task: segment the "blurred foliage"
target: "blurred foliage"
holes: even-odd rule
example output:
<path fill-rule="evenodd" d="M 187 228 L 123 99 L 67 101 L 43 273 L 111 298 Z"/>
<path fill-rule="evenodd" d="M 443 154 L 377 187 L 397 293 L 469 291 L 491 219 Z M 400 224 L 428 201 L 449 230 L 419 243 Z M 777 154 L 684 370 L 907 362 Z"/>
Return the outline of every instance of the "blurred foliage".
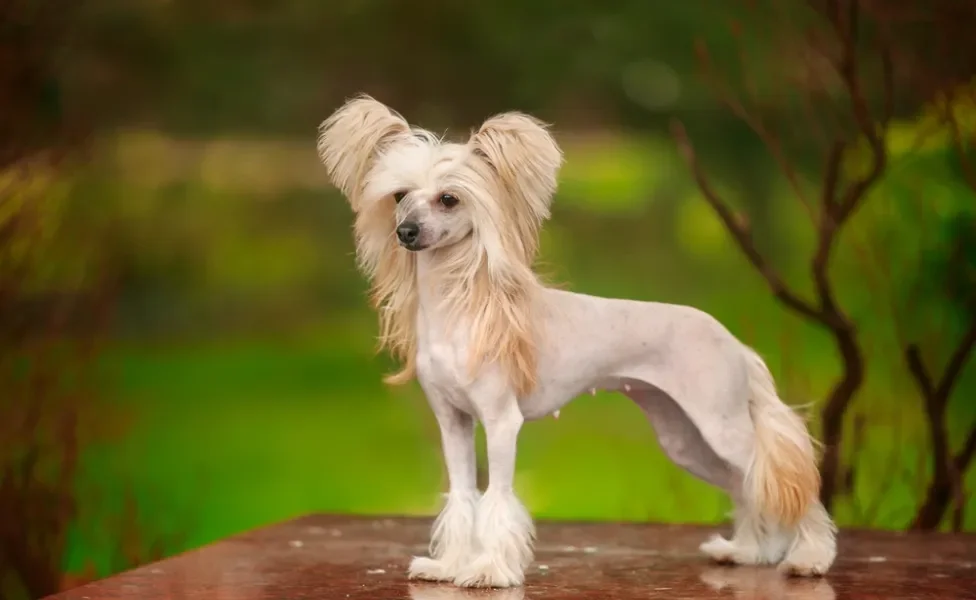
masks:
<path fill-rule="evenodd" d="M 36 598 L 58 591 L 69 528 L 83 512 L 76 489 L 77 468 L 81 453 L 114 419 L 100 417 L 95 399 L 98 395 L 91 367 L 94 332 L 99 330 L 101 299 L 76 285 L 68 289 L 65 282 L 44 266 L 58 260 L 51 250 L 60 235 L 67 191 L 57 178 L 57 166 L 49 154 L 33 154 L 0 170 L 0 391 L 0 532 L 0 596 L 7 598 Z M 79 324 L 79 312 L 84 313 L 84 324 Z"/>
<path fill-rule="evenodd" d="M 112 387 L 99 368 L 99 354 L 111 330 L 108 325 L 116 295 L 111 266 L 99 261 L 105 255 L 89 251 L 94 230 L 79 231 L 74 217 L 70 164 L 58 160 L 66 148 L 58 148 L 58 152 L 32 153 L 0 172 L 0 440 L 0 597 L 12 600 L 43 597 L 58 591 L 65 585 L 64 562 L 70 549 L 80 538 L 111 560 L 112 569 L 119 570 L 161 558 L 175 549 L 173 535 L 159 535 L 157 524 L 141 517 L 129 486 L 131 477 L 123 476 L 109 483 L 113 496 L 127 499 L 123 505 L 104 497 L 106 482 L 79 474 L 84 457 L 97 445 L 117 443 L 126 436 L 132 412 L 108 401 Z M 85 558 L 90 577 L 96 575 L 91 557 Z M 102 512 L 106 506 L 117 506 L 117 511 Z M 72 585 L 83 582 L 77 578 L 66 582 Z"/>
<path fill-rule="evenodd" d="M 97 171 L 72 183 L 73 204 L 106 207 L 100 218 L 117 224 L 108 244 L 126 270 L 122 322 L 127 339 L 106 360 L 145 422 L 116 458 L 101 452 L 96 472 L 106 479 L 137 471 L 149 489 L 165 485 L 168 492 L 149 499 L 161 512 L 196 515 L 186 544 L 204 543 L 244 528 L 311 510 L 424 513 L 433 510 L 439 460 L 435 431 L 416 389 L 387 392 L 379 383 L 386 357 L 370 358 L 376 326 L 352 259 L 351 216 L 344 201 L 316 175 L 274 177 L 300 163 L 317 174 L 313 149 L 299 142 L 256 141 L 194 143 L 155 134 L 157 153 L 148 163 L 155 175 L 132 171 L 131 154 L 120 151 Z M 800 403 L 821 397 L 834 367 L 832 348 L 820 332 L 783 313 L 735 249 L 691 183 L 676 170 L 672 147 L 658 138 L 573 135 L 565 139 L 568 161 L 553 220 L 545 229 L 542 268 L 556 281 L 583 292 L 690 303 L 712 312 L 768 357 L 788 397 Z M 956 215 L 971 214 L 971 192 L 953 172 L 946 143 L 899 151 L 893 139 L 894 169 L 860 213 L 841 246 L 835 274 L 843 300 L 867 335 L 870 379 L 851 421 L 868 414 L 872 425 L 847 459 L 859 468 L 858 488 L 837 511 L 842 523 L 900 528 L 909 519 L 925 482 L 922 412 L 893 347 L 897 336 L 921 332 L 937 350 L 963 323 L 957 320 L 935 329 L 931 322 L 950 314 L 950 299 L 921 279 L 921 261 L 946 258 L 937 244 Z M 530 425 L 520 457 L 520 487 L 539 516 L 671 520 L 719 520 L 727 506 L 721 495 L 682 475 L 658 453 L 646 424 L 623 401 L 602 395 L 570 406 L 558 422 Z M 810 239 L 802 206 L 773 184 L 779 258 L 792 278 L 802 279 L 806 265 L 790 262 Z M 961 401 L 953 407 L 957 437 L 976 414 Z M 598 482 L 606 495 L 582 499 L 579 482 Z M 262 154 L 270 173 L 258 176 L 247 155 Z M 669 482 L 673 506 L 652 492 L 662 479 Z M 975 388 L 971 374 L 961 383 L 959 398 Z M 256 480 L 274 493 L 266 498 L 252 489 Z M 187 171 L 166 172 L 191 154 Z M 906 120 L 898 131 L 918 129 L 920 124 Z M 928 210 L 937 193 L 942 200 L 938 211 Z M 888 464 L 905 470 L 888 476 Z"/>
<path fill-rule="evenodd" d="M 467 3 L 439 0 L 420 7 L 410 3 L 363 0 L 322 3 L 306 0 L 210 0 L 112 1 L 92 3 L 86 13 L 86 30 L 91 43 L 89 59 L 102 66 L 97 82 L 138 95 L 114 99 L 114 104 L 160 118 L 165 129 L 194 132 L 235 131 L 267 131 L 301 133 L 322 118 L 323 107 L 336 104 L 356 89 L 373 89 L 386 100 L 419 118 L 458 123 L 480 118 L 507 105 L 534 111 L 556 110 L 563 98 L 579 104 L 589 97 L 609 116 L 625 101 L 643 108 L 629 111 L 633 118 L 646 119 L 645 110 L 667 108 L 678 100 L 689 109 L 712 106 L 714 102 L 700 86 L 687 91 L 678 73 L 691 73 L 693 57 L 689 52 L 692 34 L 727 38 L 725 19 L 732 11 L 702 0 L 695 0 L 661 10 L 636 0 L 604 5 L 575 1 L 544 0 L 532 3 Z M 713 17 L 700 18 L 707 6 Z M 78 92 L 98 93 L 92 87 Z"/>
<path fill-rule="evenodd" d="M 103 0 L 75 5 L 70 51 L 45 56 L 43 86 L 60 118 L 83 114 L 95 131 L 85 168 L 32 171 L 0 206 L 0 231 L 17 218 L 28 197 L 44 198 L 29 240 L 0 244 L 0 265 L 26 260 L 24 291 L 74 299 L 97 291 L 103 278 L 112 281 L 114 326 L 89 381 L 102 399 L 96 420 L 124 419 L 127 435 L 99 437 L 83 448 L 76 484 L 82 506 L 67 533 L 64 567 L 93 577 L 148 557 L 198 545 L 255 526 L 312 511 L 432 513 L 443 478 L 436 428 L 416 385 L 395 392 L 379 384 L 388 358 L 372 355 L 377 326 L 354 265 L 350 210 L 326 180 L 314 148 L 316 125 L 347 96 L 366 90 L 428 128 L 462 134 L 495 111 L 518 108 L 552 121 L 567 158 L 551 221 L 544 230 L 541 269 L 552 280 L 585 293 L 691 304 L 710 312 L 766 357 L 787 399 L 800 405 L 822 398 L 838 366 L 830 337 L 782 309 L 745 261 L 687 175 L 662 127 L 675 115 L 687 122 L 719 190 L 754 222 L 762 245 L 797 289 L 809 290 L 806 255 L 814 241 L 809 219 L 753 133 L 723 107 L 723 96 L 699 76 L 693 41 L 700 36 L 734 93 L 744 92 L 789 134 L 808 135 L 795 91 L 799 45 L 784 46 L 784 15 L 800 28 L 812 15 L 774 2 L 728 3 L 700 0 L 662 5 L 634 0 L 603 4 L 577 0 L 469 3 L 441 0 L 423 4 L 369 0 Z M 923 414 L 895 347 L 904 339 L 918 340 L 937 357 L 973 313 L 975 249 L 973 189 L 945 129 L 929 134 L 934 116 L 901 101 L 899 122 L 889 139 L 892 167 L 841 238 L 833 271 L 841 301 L 864 333 L 869 377 L 849 420 L 857 438 L 845 460 L 860 473 L 836 513 L 840 523 L 900 529 L 910 519 L 928 478 Z M 520 448 L 518 488 L 538 517 L 718 522 L 726 517 L 728 499 L 667 462 L 638 410 L 622 398 L 604 394 L 575 401 L 558 419 L 527 425 Z M 952 405 L 954 439 L 964 434 L 976 411 L 961 400 Z M 800 179 L 808 187 L 820 166 L 816 157 L 800 152 Z M 959 384 L 957 399 L 976 392 L 972 368 Z"/>
<path fill-rule="evenodd" d="M 944 100 L 938 100 L 925 108 L 917 120 L 898 124 L 893 130 L 889 140 L 890 164 L 885 178 L 865 204 L 857 229 L 861 254 L 874 254 L 860 259 L 874 261 L 877 276 L 885 281 L 877 292 L 888 301 L 891 322 L 904 329 L 899 334 L 910 340 L 924 339 L 938 347 L 945 337 L 963 329 L 976 311 L 976 263 L 973 252 L 976 244 L 976 165 L 972 148 L 957 147 L 953 140 L 953 127 L 944 122 Z M 967 94 L 953 104 L 962 141 L 976 137 L 976 108 Z"/>
<path fill-rule="evenodd" d="M 56 0 L 5 0 L 0 6 L 0 170 L 18 162 L 27 155 L 63 147 L 65 140 L 77 137 L 77 123 L 67 115 L 62 96 L 62 71 L 59 67 L 72 21 L 83 2 L 65 4 Z"/>

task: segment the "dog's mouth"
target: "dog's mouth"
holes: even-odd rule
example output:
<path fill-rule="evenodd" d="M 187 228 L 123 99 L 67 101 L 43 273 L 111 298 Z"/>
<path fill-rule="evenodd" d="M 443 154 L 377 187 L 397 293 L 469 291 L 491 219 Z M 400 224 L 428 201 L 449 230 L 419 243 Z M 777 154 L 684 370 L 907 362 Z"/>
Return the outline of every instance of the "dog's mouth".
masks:
<path fill-rule="evenodd" d="M 418 252 L 427 249 L 429 246 L 429 244 L 423 244 L 415 242 L 413 243 L 404 243 L 403 241 L 399 241 L 399 245 L 409 251 L 414 252 Z"/>

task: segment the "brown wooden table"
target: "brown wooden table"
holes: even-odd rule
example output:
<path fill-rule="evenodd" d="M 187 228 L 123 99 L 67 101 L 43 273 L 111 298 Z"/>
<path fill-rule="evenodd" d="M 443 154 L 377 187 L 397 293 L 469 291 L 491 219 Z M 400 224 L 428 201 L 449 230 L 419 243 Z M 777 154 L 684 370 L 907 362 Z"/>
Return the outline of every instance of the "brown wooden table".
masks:
<path fill-rule="evenodd" d="M 60 600 L 146 600 L 179 599 L 221 600 L 360 599 L 466 600 L 577 599 L 612 600 L 688 599 L 707 598 L 826 600 L 850 598 L 905 599 L 976 598 L 976 535 L 911 534 L 844 531 L 840 538 L 840 558 L 826 578 L 811 580 L 782 578 L 771 568 L 721 567 L 709 564 L 695 549 L 715 528 L 660 525 L 540 523 L 537 559 L 529 571 L 525 588 L 503 590 L 462 590 L 450 585 L 407 582 L 404 571 L 411 555 L 424 551 L 431 521 L 418 519 L 373 518 L 315 515 L 247 533 L 51 597 Z"/>

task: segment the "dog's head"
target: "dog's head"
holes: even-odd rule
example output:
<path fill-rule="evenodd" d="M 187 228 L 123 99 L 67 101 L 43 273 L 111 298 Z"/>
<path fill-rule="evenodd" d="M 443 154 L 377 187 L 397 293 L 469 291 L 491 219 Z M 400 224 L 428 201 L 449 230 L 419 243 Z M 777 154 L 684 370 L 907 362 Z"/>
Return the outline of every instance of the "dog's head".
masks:
<path fill-rule="evenodd" d="M 372 283 L 373 303 L 380 308 L 380 342 L 404 363 L 401 371 L 386 380 L 395 384 L 410 380 L 416 367 L 417 252 L 432 252 L 446 293 L 444 300 L 449 315 L 468 314 L 473 331 L 469 359 L 472 370 L 487 362 L 500 362 L 521 395 L 527 394 L 535 384 L 537 327 L 532 300 L 538 281 L 530 268 L 537 252 L 540 226 L 547 217 L 563 155 L 541 121 L 515 111 L 490 118 L 463 143 L 449 143 L 422 129 L 410 126 L 399 114 L 366 95 L 351 99 L 320 125 L 318 152 L 334 184 L 344 193 L 356 215 L 355 228 L 359 265 Z"/>
<path fill-rule="evenodd" d="M 563 155 L 544 125 L 533 117 L 515 112 L 501 114 L 487 120 L 465 143 L 448 143 L 429 132 L 409 125 L 398 113 L 366 95 L 349 100 L 321 125 L 318 143 L 319 154 L 334 184 L 342 191 L 357 214 L 357 229 L 361 251 L 369 254 L 373 245 L 394 243 L 402 249 L 414 252 L 448 247 L 470 239 L 483 252 L 489 263 L 514 256 L 531 261 L 536 251 L 539 226 L 547 217 Z"/>

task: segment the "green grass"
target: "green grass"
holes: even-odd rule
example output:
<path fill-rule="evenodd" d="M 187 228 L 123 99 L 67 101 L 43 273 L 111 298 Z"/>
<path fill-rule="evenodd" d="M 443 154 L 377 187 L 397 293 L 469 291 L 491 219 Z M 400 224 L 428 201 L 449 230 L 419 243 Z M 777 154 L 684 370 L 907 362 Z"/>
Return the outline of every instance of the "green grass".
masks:
<path fill-rule="evenodd" d="M 345 355 L 341 343 L 325 341 L 242 342 L 162 348 L 120 347 L 110 352 L 105 364 L 118 383 L 119 409 L 132 412 L 132 427 L 124 439 L 91 451 L 85 481 L 109 492 L 109 499 L 87 518 L 111 515 L 123 485 L 132 485 L 141 508 L 147 537 L 179 535 L 172 551 L 195 547 L 247 529 L 315 511 L 367 514 L 435 514 L 444 482 L 437 428 L 416 385 L 390 389 L 379 382 L 385 364 L 358 341 Z M 725 496 L 680 470 L 663 456 L 641 411 L 620 395 L 600 394 L 580 398 L 565 408 L 559 417 L 526 424 L 521 437 L 516 486 L 536 518 L 691 522 L 718 522 L 731 507 Z M 859 511 L 875 510 L 875 525 L 900 527 L 911 514 L 917 492 L 902 471 L 912 471 L 911 444 L 896 449 L 892 426 L 883 422 L 869 430 L 859 463 L 858 502 L 839 506 L 841 522 L 857 522 Z M 67 562 L 74 569 L 93 557 L 97 564 L 113 539 L 77 536 Z M 893 475 L 886 470 L 894 455 L 906 467 Z"/>
<path fill-rule="evenodd" d="M 124 439 L 91 451 L 84 482 L 121 495 L 121 485 L 132 485 L 147 523 L 146 536 L 180 534 L 179 548 L 194 547 L 251 528 L 309 512 L 434 514 L 444 482 L 437 428 L 416 385 L 391 390 L 380 382 L 382 362 L 368 353 L 338 354 L 330 344 L 279 342 L 151 350 L 127 348 L 111 353 L 106 364 L 118 379 L 119 409 L 132 412 L 132 427 Z M 721 520 L 729 505 L 719 493 L 677 469 L 658 450 L 651 429 L 638 409 L 622 397 L 603 394 L 578 400 L 563 411 L 560 418 L 527 424 L 521 437 L 517 484 L 526 503 L 539 518 L 707 521 Z M 100 554 L 95 544 L 79 539 L 71 550 L 69 568 Z M 115 510 L 110 500 L 103 510 Z"/>
<path fill-rule="evenodd" d="M 388 362 L 373 354 L 374 316 L 365 309 L 333 317 L 299 336 L 276 335 L 257 340 L 226 339 L 209 334 L 207 343 L 161 345 L 119 344 L 106 354 L 105 365 L 116 410 L 132 415 L 126 437 L 90 451 L 83 483 L 107 493 L 107 501 L 91 502 L 78 530 L 89 530 L 118 512 L 115 502 L 130 485 L 140 503 L 146 538 L 175 539 L 170 551 L 192 548 L 248 529 L 312 512 L 435 514 L 445 484 L 437 427 L 416 384 L 391 389 L 380 382 Z M 576 399 L 559 416 L 527 424 L 521 434 L 516 486 L 535 518 L 691 522 L 720 522 L 731 506 L 725 496 L 677 468 L 660 452 L 651 428 L 637 407 L 620 395 L 602 394 Z M 899 528 L 908 522 L 926 482 L 925 431 L 919 403 L 899 366 L 887 363 L 888 348 L 870 348 L 868 380 L 850 413 L 870 416 L 857 456 L 855 492 L 835 508 L 839 523 Z M 821 399 L 838 370 L 829 338 L 785 312 L 769 297 L 741 287 L 719 295 L 698 294 L 696 305 L 717 315 L 739 336 L 761 349 L 789 402 L 804 403 Z M 92 557 L 99 563 L 112 549 L 112 536 L 75 535 L 67 565 L 75 569 Z M 587 292 L 595 287 L 587 281 L 572 287 Z M 969 418 L 950 423 L 961 432 Z M 972 510 L 966 527 L 976 526 Z"/>
<path fill-rule="evenodd" d="M 138 169 L 118 169 L 133 179 L 120 184 L 114 173 L 99 186 L 78 186 L 84 206 L 113 197 L 126 215 L 143 204 L 153 209 L 131 219 L 132 239 L 125 255 L 175 256 L 184 262 L 146 262 L 157 318 L 185 314 L 207 343 L 118 344 L 104 356 L 113 408 L 133 418 L 125 437 L 90 450 L 80 488 L 101 494 L 86 499 L 67 561 L 72 569 L 91 559 L 108 571 L 108 554 L 117 542 L 103 523 L 115 515 L 127 486 L 135 492 L 147 538 L 175 536 L 171 551 L 198 546 L 250 528 L 310 512 L 434 514 L 445 485 L 437 428 L 416 385 L 390 390 L 379 381 L 388 364 L 372 353 L 376 316 L 364 308 L 361 277 L 354 271 L 348 207 L 323 191 L 322 173 L 302 142 L 293 146 L 262 143 L 244 150 L 263 157 L 264 169 L 252 173 L 248 161 L 223 160 L 236 169 L 205 181 L 193 173 L 162 173 L 159 180 L 180 183 L 164 194 Z M 670 147 L 657 140 L 567 145 L 568 163 L 553 219 L 543 232 L 544 262 L 572 289 L 588 293 L 691 304 L 711 313 L 765 357 L 785 399 L 797 405 L 822 401 L 838 374 L 837 354 L 829 334 L 783 309 L 676 167 Z M 602 394 L 573 401 L 558 418 L 528 424 L 521 435 L 516 486 L 536 518 L 716 522 L 731 506 L 723 495 L 681 471 L 663 456 L 642 413 L 622 396 Z M 867 379 L 849 413 L 866 417 L 865 437 L 856 452 L 854 491 L 834 509 L 839 523 L 896 528 L 907 524 L 927 480 L 925 420 L 891 331 L 885 300 L 901 288 L 878 288 L 864 277 L 854 249 L 841 247 L 833 275 L 840 300 L 859 325 L 867 359 Z M 802 209 L 792 201 L 775 203 L 771 216 L 791 243 L 770 253 L 787 281 L 806 297 L 812 297 L 806 263 L 812 242 Z M 950 426 L 958 438 L 976 415 L 962 399 L 976 387 L 976 372 L 959 383 Z M 260 324 L 305 323 L 324 314 L 324 322 L 298 336 L 267 332 Z M 225 331 L 234 330 L 264 331 L 257 339 L 233 339 Z M 246 174 L 270 178 L 258 194 Z M 228 306 L 249 307 L 234 319 L 225 314 Z M 161 155 L 153 165 L 184 164 Z M 976 511 L 970 511 L 966 526 L 976 528 Z M 927 307 L 937 317 L 944 305 Z"/>

